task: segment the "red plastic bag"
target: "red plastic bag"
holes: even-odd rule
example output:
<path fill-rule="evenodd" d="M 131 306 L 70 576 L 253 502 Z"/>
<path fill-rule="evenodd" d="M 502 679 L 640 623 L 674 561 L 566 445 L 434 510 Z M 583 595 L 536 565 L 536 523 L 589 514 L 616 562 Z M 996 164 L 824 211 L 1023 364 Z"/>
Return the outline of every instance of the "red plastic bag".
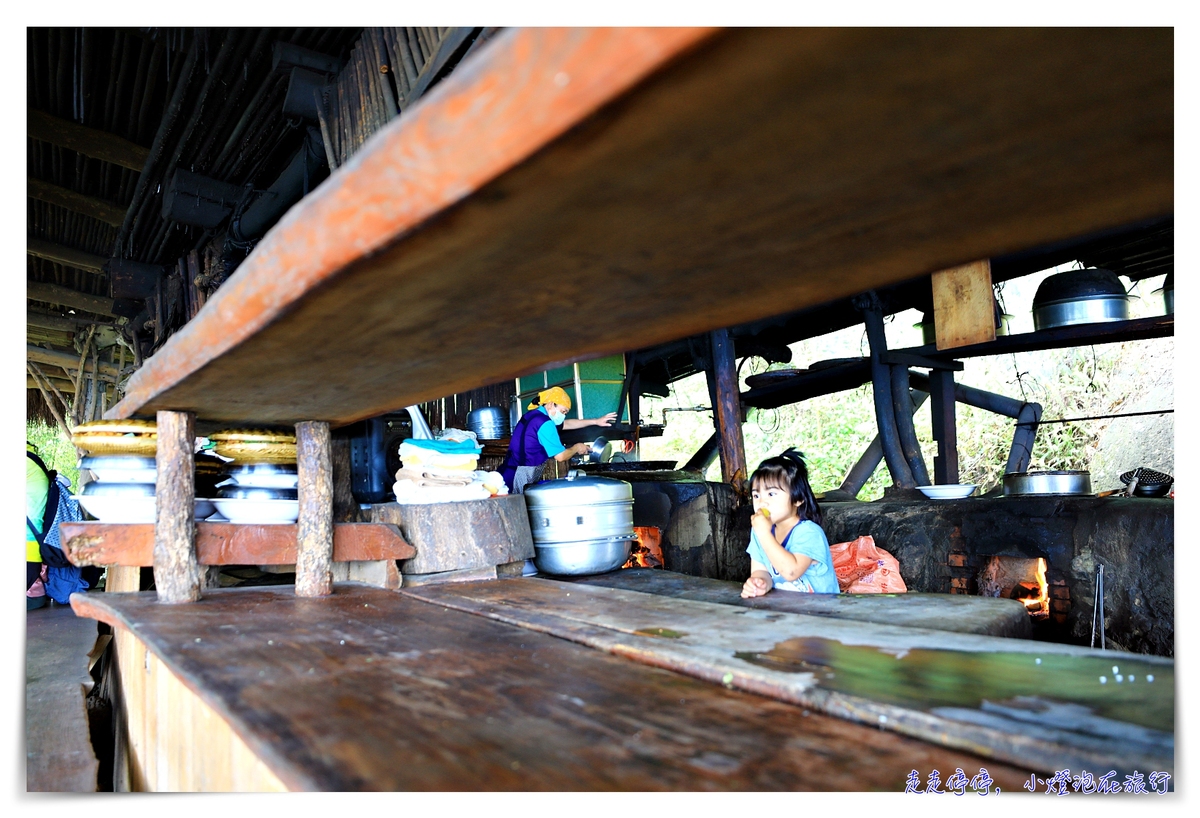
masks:
<path fill-rule="evenodd" d="M 837 577 L 840 590 L 844 593 L 907 593 L 907 588 L 900 574 L 898 562 L 890 553 L 876 547 L 872 536 L 862 536 L 852 541 L 830 545 L 834 571 Z"/>

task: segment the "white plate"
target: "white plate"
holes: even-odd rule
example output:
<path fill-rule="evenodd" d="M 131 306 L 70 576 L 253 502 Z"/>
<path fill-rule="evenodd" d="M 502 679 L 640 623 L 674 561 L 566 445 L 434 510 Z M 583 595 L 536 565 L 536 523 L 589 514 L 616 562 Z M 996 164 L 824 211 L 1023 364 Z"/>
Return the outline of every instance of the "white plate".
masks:
<path fill-rule="evenodd" d="M 954 484 L 950 485 L 918 486 L 916 488 L 931 499 L 958 499 L 965 498 L 972 494 L 976 489 L 978 485 L 968 484 Z"/>
<path fill-rule="evenodd" d="M 262 474 L 258 475 L 228 476 L 224 481 L 215 484 L 219 487 L 225 485 L 235 485 L 243 487 L 275 488 L 294 489 L 298 487 L 298 474 Z"/>
<path fill-rule="evenodd" d="M 126 497 L 95 495 L 72 495 L 82 508 L 101 522 L 110 523 L 155 523 L 155 496 L 136 496 Z"/>
<path fill-rule="evenodd" d="M 271 500 L 225 499 L 218 498 L 212 501 L 219 513 L 233 523 L 278 524 L 294 523 L 298 518 L 298 500 Z"/>
<path fill-rule="evenodd" d="M 153 468 L 146 469 L 142 468 L 134 469 L 116 469 L 112 468 L 102 469 L 88 469 L 95 477 L 95 482 L 106 483 L 135 483 L 152 484 L 156 482 L 157 470 Z"/>

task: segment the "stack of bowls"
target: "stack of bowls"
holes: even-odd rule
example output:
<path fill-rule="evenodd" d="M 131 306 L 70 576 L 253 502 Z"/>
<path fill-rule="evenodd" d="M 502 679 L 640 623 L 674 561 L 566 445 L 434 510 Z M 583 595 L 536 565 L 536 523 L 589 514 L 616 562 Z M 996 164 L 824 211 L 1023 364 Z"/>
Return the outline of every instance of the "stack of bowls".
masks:
<path fill-rule="evenodd" d="M 103 523 L 153 523 L 155 519 L 155 488 L 157 472 L 155 456 L 120 455 L 87 455 L 81 458 L 79 468 L 93 473 L 94 479 L 83 487 L 81 494 L 74 496 L 83 509 Z"/>
<path fill-rule="evenodd" d="M 232 523 L 283 524 L 296 522 L 298 515 L 298 471 L 295 463 L 235 463 L 226 466 L 223 481 L 217 484 L 217 496 L 213 501 L 219 513 Z"/>

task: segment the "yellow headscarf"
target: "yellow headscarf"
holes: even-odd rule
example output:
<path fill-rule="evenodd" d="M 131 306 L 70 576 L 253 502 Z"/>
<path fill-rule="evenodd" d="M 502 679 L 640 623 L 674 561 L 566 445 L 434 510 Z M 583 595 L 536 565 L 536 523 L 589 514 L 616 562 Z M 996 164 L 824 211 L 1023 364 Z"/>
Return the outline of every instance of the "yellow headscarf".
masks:
<path fill-rule="evenodd" d="M 572 405 L 571 399 L 566 391 L 556 385 L 538 393 L 538 400 L 530 404 L 528 409 L 532 410 L 539 406 L 543 406 L 553 402 L 562 406 L 569 412 Z"/>

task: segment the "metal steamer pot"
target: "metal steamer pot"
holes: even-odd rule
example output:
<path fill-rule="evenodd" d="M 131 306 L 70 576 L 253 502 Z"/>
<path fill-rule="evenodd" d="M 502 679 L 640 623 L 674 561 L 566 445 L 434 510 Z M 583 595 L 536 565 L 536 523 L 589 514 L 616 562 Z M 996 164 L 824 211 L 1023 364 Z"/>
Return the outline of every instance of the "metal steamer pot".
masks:
<path fill-rule="evenodd" d="M 628 560 L 634 538 L 632 486 L 626 482 L 609 478 L 587 476 L 573 470 L 566 478 L 539 483 L 526 489 L 525 494 L 535 552 L 534 562 L 540 572 L 559 575 L 581 575 L 605 573 L 619 568 Z"/>
<path fill-rule="evenodd" d="M 496 407 L 488 406 L 476 409 L 468 414 L 467 423 L 468 429 L 476 434 L 477 438 L 481 440 L 496 440 L 506 438 L 510 435 L 509 417 L 505 411 Z"/>
<path fill-rule="evenodd" d="M 1040 284 L 1033 301 L 1033 319 L 1036 330 L 1075 325 L 1127 320 L 1129 316 L 1129 298 L 1118 276 L 1109 270 L 1096 268 L 1062 272 L 1048 277 Z"/>
<path fill-rule="evenodd" d="M 1045 471 L 1043 472 L 1016 472 L 1003 475 L 1003 495 L 1008 496 L 1051 495 L 1093 495 L 1089 471 Z"/>

